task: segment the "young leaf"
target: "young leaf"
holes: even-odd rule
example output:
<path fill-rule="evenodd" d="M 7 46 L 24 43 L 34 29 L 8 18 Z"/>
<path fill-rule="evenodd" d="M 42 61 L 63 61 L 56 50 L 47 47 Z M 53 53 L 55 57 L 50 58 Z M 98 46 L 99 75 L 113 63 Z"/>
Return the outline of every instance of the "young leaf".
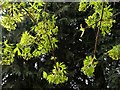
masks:
<path fill-rule="evenodd" d="M 44 70 L 43 73 L 43 78 L 47 78 L 47 74 Z"/>

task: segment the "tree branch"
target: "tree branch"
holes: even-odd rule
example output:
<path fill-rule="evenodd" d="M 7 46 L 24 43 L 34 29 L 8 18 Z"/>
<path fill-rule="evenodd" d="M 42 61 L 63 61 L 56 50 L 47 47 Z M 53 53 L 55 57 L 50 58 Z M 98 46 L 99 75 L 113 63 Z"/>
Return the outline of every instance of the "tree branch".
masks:
<path fill-rule="evenodd" d="M 56 63 L 56 61 L 54 51 L 54 47 L 52 45 L 51 40 L 48 34 L 47 34 L 46 34 L 48 38 L 48 40 L 50 44 L 52 50 L 52 54 L 54 58 L 54 62 Z M 45 18 L 45 32 L 47 33 L 46 26 L 46 15 Z M 46 5 L 45 3 L 44 10 L 45 12 L 46 9 Z"/>
<path fill-rule="evenodd" d="M 32 14 L 28 12 L 30 11 L 27 11 L 22 5 L 22 8 L 26 11 L 28 15 L 34 22 L 35 24 L 36 21 L 32 15 L 30 15 Z"/>
<path fill-rule="evenodd" d="M 97 31 L 95 43 L 94 50 L 94 58 L 96 54 L 98 39 L 100 30 L 100 28 L 102 21 L 103 14 L 104 8 L 104 2 L 102 2 L 102 11 L 100 19 L 100 26 L 99 26 Z"/>

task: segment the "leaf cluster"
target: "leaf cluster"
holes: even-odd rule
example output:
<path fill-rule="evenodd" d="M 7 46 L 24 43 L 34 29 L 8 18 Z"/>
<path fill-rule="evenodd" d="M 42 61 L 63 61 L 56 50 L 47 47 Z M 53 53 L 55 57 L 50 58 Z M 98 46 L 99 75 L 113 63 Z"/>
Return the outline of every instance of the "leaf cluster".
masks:
<path fill-rule="evenodd" d="M 56 66 L 55 64 L 54 68 L 50 74 L 47 74 L 44 70 L 43 74 L 43 78 L 47 79 L 49 82 L 50 83 L 54 84 L 52 83 L 57 84 L 58 84 L 66 82 L 68 79 L 69 78 L 65 75 L 67 74 L 66 69 L 67 69 L 65 65 L 66 64 L 56 62 Z"/>

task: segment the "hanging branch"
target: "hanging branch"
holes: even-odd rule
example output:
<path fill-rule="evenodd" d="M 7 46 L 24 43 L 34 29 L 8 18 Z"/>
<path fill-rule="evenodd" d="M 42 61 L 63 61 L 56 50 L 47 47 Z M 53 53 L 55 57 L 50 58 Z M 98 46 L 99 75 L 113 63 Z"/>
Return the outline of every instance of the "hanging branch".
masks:
<path fill-rule="evenodd" d="M 31 19 L 31 21 L 32 19 L 35 24 L 36 22 L 36 21 L 34 17 L 33 18 L 33 14 L 32 16 L 31 13 L 22 6 L 21 6 L 25 11 L 25 13 L 26 11 L 28 15 Z"/>
<path fill-rule="evenodd" d="M 53 59 L 56 64 L 56 61 L 54 51 L 54 47 L 53 47 L 49 36 L 50 35 L 46 34 L 48 38 L 48 40 L 50 44 L 52 50 L 52 54 L 54 58 L 55 59 Z M 47 22 L 46 18 L 47 20 L 46 15 L 44 19 L 45 19 L 45 32 L 47 33 L 46 26 L 46 20 Z M 45 12 L 46 10 L 46 5 L 45 3 L 44 10 Z"/>
<path fill-rule="evenodd" d="M 100 30 L 100 28 L 102 21 L 104 8 L 104 2 L 102 2 L 102 11 L 100 19 L 100 26 L 99 26 L 97 31 L 95 43 L 94 50 L 94 59 L 95 57 L 95 56 L 97 48 L 98 39 Z"/>

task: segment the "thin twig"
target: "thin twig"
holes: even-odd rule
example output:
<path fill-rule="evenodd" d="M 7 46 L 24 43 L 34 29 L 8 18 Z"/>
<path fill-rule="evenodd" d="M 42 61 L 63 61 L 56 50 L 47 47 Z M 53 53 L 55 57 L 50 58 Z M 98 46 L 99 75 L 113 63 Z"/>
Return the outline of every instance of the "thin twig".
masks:
<path fill-rule="evenodd" d="M 28 11 L 22 6 L 22 8 L 26 11 L 29 16 L 34 22 L 35 24 L 36 21 L 33 16 L 34 15 L 30 15 L 32 14 Z"/>
<path fill-rule="evenodd" d="M 110 17 L 112 17 L 112 18 L 120 14 L 120 12 L 117 13 Z"/>

